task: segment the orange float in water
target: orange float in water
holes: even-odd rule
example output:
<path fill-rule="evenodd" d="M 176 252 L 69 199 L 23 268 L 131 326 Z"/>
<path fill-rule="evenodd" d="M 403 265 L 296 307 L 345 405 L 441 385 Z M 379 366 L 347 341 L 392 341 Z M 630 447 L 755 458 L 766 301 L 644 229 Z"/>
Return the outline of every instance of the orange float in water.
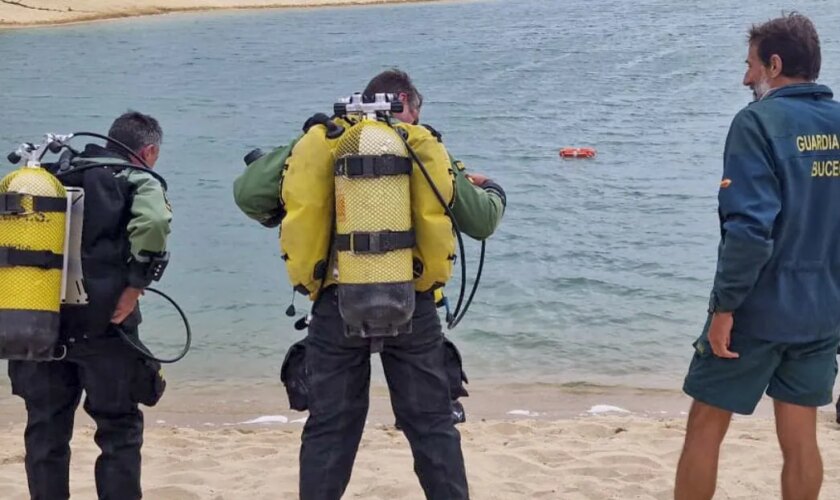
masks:
<path fill-rule="evenodd" d="M 565 147 L 560 150 L 559 154 L 561 158 L 594 158 L 596 155 L 596 150 L 592 148 L 584 148 L 586 147 L 579 148 L 569 147 Z"/>

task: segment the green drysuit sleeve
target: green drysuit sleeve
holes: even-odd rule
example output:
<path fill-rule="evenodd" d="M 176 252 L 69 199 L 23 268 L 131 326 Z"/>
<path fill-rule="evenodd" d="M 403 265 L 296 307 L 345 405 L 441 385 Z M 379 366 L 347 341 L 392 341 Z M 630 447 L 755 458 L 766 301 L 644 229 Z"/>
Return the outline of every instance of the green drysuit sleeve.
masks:
<path fill-rule="evenodd" d="M 491 236 L 501 221 L 506 207 L 506 200 L 504 192 L 497 184 L 491 182 L 483 188 L 472 184 L 466 176 L 466 170 L 462 162 L 453 159 L 452 162 L 455 173 L 455 199 L 452 207 L 452 211 L 456 222 L 463 233 L 477 240 L 483 240 Z"/>
<path fill-rule="evenodd" d="M 167 238 L 169 234 L 172 215 L 171 207 L 166 197 L 164 188 L 157 179 L 147 173 L 131 169 L 127 169 L 118 175 L 124 176 L 135 188 L 133 199 L 131 203 L 131 218 L 127 226 L 132 254 L 135 258 L 139 257 L 141 251 L 156 253 L 165 251 Z"/>

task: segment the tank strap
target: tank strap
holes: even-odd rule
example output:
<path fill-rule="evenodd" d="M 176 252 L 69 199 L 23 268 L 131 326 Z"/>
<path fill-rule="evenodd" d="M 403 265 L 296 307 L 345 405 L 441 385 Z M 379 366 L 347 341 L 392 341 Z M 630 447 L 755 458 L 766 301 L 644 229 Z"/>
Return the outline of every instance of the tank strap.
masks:
<path fill-rule="evenodd" d="M 33 196 L 34 212 L 57 212 L 61 213 L 66 212 L 67 206 L 67 199 L 65 198 L 53 197 Z"/>
<path fill-rule="evenodd" d="M 22 203 L 24 196 L 30 196 L 33 200 L 33 211 L 38 212 L 65 212 L 67 207 L 67 199 L 62 197 L 33 196 L 15 192 L 0 193 L 0 215 L 17 215 L 25 212 Z"/>
<path fill-rule="evenodd" d="M 413 248 L 416 244 L 416 239 L 414 230 L 400 232 L 394 231 L 370 232 L 355 232 L 348 234 L 337 234 L 335 240 L 335 247 L 337 251 L 351 251 L 355 253 L 382 253 L 402 249 Z"/>
<path fill-rule="evenodd" d="M 7 267 L 35 267 L 45 269 L 63 269 L 63 254 L 58 254 L 48 251 L 23 250 L 11 247 L 0 247 L 0 268 Z"/>
<path fill-rule="evenodd" d="M 361 177 L 366 178 L 396 175 L 407 175 L 412 172 L 413 164 L 410 158 L 396 155 L 349 155 L 337 160 L 335 166 L 335 171 L 336 175 L 342 175 L 351 178 Z"/>

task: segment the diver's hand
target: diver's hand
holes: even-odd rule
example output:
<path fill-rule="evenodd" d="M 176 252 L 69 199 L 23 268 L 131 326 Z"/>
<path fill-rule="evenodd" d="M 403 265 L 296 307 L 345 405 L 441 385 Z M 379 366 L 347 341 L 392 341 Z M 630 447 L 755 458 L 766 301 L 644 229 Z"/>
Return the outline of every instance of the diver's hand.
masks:
<path fill-rule="evenodd" d="M 721 358 L 734 359 L 739 357 L 739 353 L 731 352 L 729 348 L 731 341 L 731 334 L 733 326 L 733 315 L 730 311 L 725 313 L 714 313 L 712 319 L 709 329 L 708 335 L 708 339 L 714 354 Z"/>
<path fill-rule="evenodd" d="M 135 309 L 139 298 L 143 293 L 142 289 L 127 287 L 122 293 L 118 301 L 114 312 L 111 319 L 111 323 L 116 324 L 122 323 Z"/>
<path fill-rule="evenodd" d="M 490 180 L 488 177 L 481 174 L 472 173 L 468 173 L 464 175 L 472 184 L 481 187 L 485 184 Z"/>

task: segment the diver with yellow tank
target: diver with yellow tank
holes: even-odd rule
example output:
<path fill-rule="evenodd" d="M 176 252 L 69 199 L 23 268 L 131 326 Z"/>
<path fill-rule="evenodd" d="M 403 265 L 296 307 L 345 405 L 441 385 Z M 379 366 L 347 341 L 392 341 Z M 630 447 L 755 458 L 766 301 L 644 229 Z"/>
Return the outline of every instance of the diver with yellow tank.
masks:
<path fill-rule="evenodd" d="M 26 165 L 0 179 L 0 359 L 7 359 L 13 393 L 26 401 L 25 464 L 31 498 L 57 500 L 69 498 L 70 445 L 75 413 L 84 390 L 84 408 L 97 424 L 95 439 L 101 450 L 95 470 L 98 499 L 141 499 L 140 477 L 144 417 L 137 404 L 155 405 L 166 387 L 158 363 L 138 339 L 140 316 L 137 299 L 152 282 L 160 279 L 168 261 L 166 242 L 170 230 L 171 210 L 165 194 L 166 182 L 152 170 L 159 156 L 162 131 L 154 117 L 129 111 L 115 120 L 106 136 L 85 132 L 67 135 L 48 134 L 41 145 L 26 143 L 8 157 L 13 164 L 25 159 Z M 106 140 L 105 146 L 87 144 L 83 151 L 74 150 L 69 141 L 75 136 L 91 136 Z M 41 163 L 47 153 L 61 154 L 56 162 Z"/>
<path fill-rule="evenodd" d="M 362 93 L 343 99 L 334 106 L 334 116 L 315 115 L 306 122 L 303 133 L 288 145 L 263 155 L 259 151 L 246 157 L 247 169 L 234 183 L 234 198 L 244 213 L 268 227 L 280 226 L 280 248 L 292 286 L 314 302 L 310 314 L 295 326 L 309 329 L 306 338 L 290 347 L 281 371 L 292 409 L 310 411 L 303 431 L 300 458 L 300 499 L 339 499 L 347 487 L 368 410 L 371 352 L 380 352 L 397 422 L 411 444 L 417 474 L 427 498 L 467 499 L 469 495 L 453 401 L 464 393 L 459 353 L 444 336 L 436 304 L 443 301 L 439 293 L 450 279 L 461 232 L 482 241 L 491 235 L 501 220 L 507 202 L 502 187 L 483 176 L 466 174 L 462 163 L 453 161 L 434 128 L 418 124 L 422 98 L 406 73 L 390 69 L 373 78 Z M 446 315 L 451 328 L 464 316 L 475 289 L 465 304 L 463 289 L 454 314 Z"/>

